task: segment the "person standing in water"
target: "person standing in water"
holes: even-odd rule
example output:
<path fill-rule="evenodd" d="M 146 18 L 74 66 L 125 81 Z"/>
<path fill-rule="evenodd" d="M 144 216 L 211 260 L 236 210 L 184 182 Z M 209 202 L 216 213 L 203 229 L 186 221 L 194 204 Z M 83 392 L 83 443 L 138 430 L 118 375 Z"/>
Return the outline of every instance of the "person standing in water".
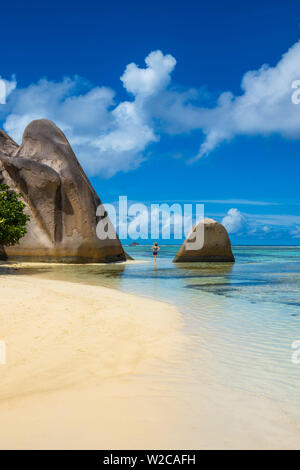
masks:
<path fill-rule="evenodd" d="M 154 242 L 154 246 L 153 244 L 152 249 L 154 258 L 154 262 L 156 263 L 156 259 L 157 259 L 158 252 L 160 249 L 157 243 L 158 242 Z"/>

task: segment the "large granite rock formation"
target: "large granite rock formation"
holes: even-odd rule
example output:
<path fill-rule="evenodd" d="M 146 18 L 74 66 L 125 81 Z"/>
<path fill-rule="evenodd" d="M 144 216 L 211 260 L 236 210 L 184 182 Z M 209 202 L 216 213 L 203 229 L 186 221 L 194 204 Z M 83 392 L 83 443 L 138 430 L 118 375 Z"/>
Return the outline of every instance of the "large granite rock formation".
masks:
<path fill-rule="evenodd" d="M 223 225 L 210 218 L 205 218 L 205 219 L 197 223 L 193 228 L 191 232 L 180 248 L 172 262 L 234 262 L 235 260 L 232 252 L 230 240 L 227 231 Z M 204 228 L 204 243 L 202 248 L 194 250 L 191 248 L 195 239 L 195 235 L 198 230 L 199 236 Z"/>
<path fill-rule="evenodd" d="M 87 178 L 63 132 L 51 121 L 42 119 L 31 122 L 25 129 L 22 143 L 20 147 L 4 132 L 0 130 L 0 182 L 8 184 L 11 188 L 23 193 L 30 219 L 26 236 L 21 240 L 19 245 L 6 248 L 6 252 L 9 257 L 23 257 L 34 259 L 69 262 L 108 262 L 125 260 L 126 256 L 121 244 L 112 227 L 108 217 L 96 217 L 96 211 L 101 202 Z M 104 226 L 108 223 L 114 235 L 104 240 L 97 238 L 96 227 L 99 223 Z"/>

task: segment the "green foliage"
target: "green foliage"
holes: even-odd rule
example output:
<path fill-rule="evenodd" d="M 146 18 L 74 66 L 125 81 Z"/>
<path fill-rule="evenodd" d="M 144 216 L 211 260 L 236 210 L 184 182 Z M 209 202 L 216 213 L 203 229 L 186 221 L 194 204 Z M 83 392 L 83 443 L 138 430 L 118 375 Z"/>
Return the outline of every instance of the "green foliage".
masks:
<path fill-rule="evenodd" d="M 19 240 L 27 233 L 26 225 L 30 217 L 24 213 L 25 205 L 21 200 L 23 194 L 19 194 L 12 190 L 5 184 L 0 184 L 0 244 L 4 246 L 11 246 L 19 243 Z"/>

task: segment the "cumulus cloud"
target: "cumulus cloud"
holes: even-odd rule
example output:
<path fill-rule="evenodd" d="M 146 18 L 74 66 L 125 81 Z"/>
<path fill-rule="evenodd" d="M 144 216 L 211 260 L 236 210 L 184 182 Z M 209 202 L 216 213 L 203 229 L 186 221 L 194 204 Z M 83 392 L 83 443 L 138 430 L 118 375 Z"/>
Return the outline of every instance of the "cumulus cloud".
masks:
<path fill-rule="evenodd" d="M 6 104 L 7 99 L 10 94 L 14 91 L 17 85 L 17 83 L 14 76 L 9 80 L 5 79 L 0 76 L 0 104 Z"/>
<path fill-rule="evenodd" d="M 162 134 L 185 134 L 198 130 L 200 150 L 189 160 L 194 161 L 211 152 L 223 142 L 229 141 L 238 135 L 268 135 L 274 132 L 290 139 L 300 139 L 299 107 L 292 100 L 293 93 L 300 95 L 299 90 L 291 87 L 299 83 L 300 73 L 300 42 L 296 42 L 283 56 L 275 66 L 264 65 L 257 70 L 247 72 L 241 80 L 241 95 L 235 96 L 230 91 L 222 92 L 215 103 L 204 88 L 199 89 L 178 87 L 171 83 L 171 76 L 176 64 L 175 58 L 168 54 L 164 55 L 161 51 L 153 51 L 145 59 L 145 66 L 141 67 L 134 63 L 129 64 L 120 78 L 129 97 L 126 101 L 118 101 L 115 93 L 111 88 L 103 86 L 94 86 L 80 77 L 65 78 L 58 83 L 44 79 L 23 89 L 16 87 L 15 78 L 7 81 L 8 96 L 6 105 L 0 107 L 0 118 L 6 131 L 19 142 L 25 126 L 33 119 L 47 118 L 56 122 L 66 134 L 85 169 L 91 175 L 99 174 L 110 177 L 119 171 L 128 171 L 138 167 L 145 158 L 149 145 L 158 142 Z"/>
<path fill-rule="evenodd" d="M 296 238 L 296 239 L 300 238 L 300 226 L 296 226 L 294 229 L 289 232 L 289 234 L 293 237 L 291 238 Z"/>
<path fill-rule="evenodd" d="M 230 92 L 226 92 L 220 95 L 217 106 L 209 110 L 205 110 L 201 120 L 201 127 L 206 136 L 195 159 L 197 159 L 210 152 L 222 142 L 238 135 L 267 135 L 273 133 L 278 133 L 289 138 L 300 138 L 299 108 L 292 100 L 292 95 L 298 92 L 291 87 L 300 75 L 300 42 L 296 42 L 274 67 L 265 64 L 258 70 L 247 72 L 242 79 L 241 88 L 243 93 L 239 96 L 235 96 Z"/>
<path fill-rule="evenodd" d="M 225 227 L 229 233 L 237 233 L 242 232 L 246 228 L 248 227 L 248 223 L 246 218 L 239 210 L 235 208 L 230 208 L 232 209 L 229 209 L 226 216 L 222 219 L 222 223 Z"/>
<path fill-rule="evenodd" d="M 3 111 L 6 112 L 6 118 L 4 124 L 4 129 L 15 139 L 20 142 L 24 128 L 31 120 L 43 117 L 54 120 L 65 131 L 69 132 L 73 140 L 77 143 L 84 139 L 89 140 L 95 131 L 100 128 L 106 129 L 109 123 L 110 114 L 108 111 L 108 107 L 114 104 L 114 93 L 111 89 L 104 87 L 97 87 L 90 89 L 89 84 L 79 77 L 66 78 L 59 82 L 51 82 L 46 79 L 42 79 L 36 83 L 24 89 L 16 89 L 11 95 Z"/>
<path fill-rule="evenodd" d="M 184 208 L 182 204 L 174 203 L 170 205 L 165 203 L 161 204 L 138 203 L 133 201 L 128 201 L 126 197 L 125 206 L 123 200 L 109 204 L 105 203 L 105 207 L 121 239 L 127 239 L 127 234 L 133 239 L 141 238 L 144 239 L 151 239 L 162 238 L 166 240 L 181 240 L 189 234 L 198 217 L 202 215 L 201 212 L 193 213 L 192 208 L 189 210 Z M 128 206 L 128 211 L 124 211 L 124 207 Z"/>
<path fill-rule="evenodd" d="M 216 218 L 221 221 L 226 228 L 231 237 L 235 242 L 240 241 L 250 241 L 258 243 L 266 242 L 277 242 L 283 240 L 287 241 L 293 239 L 300 239 L 300 216 L 280 214 L 255 214 L 242 212 L 235 208 L 230 208 L 222 220 L 219 215 L 214 214 Z"/>
<path fill-rule="evenodd" d="M 131 63 L 127 66 L 125 71 L 121 78 L 123 84 L 127 91 L 131 93 L 136 97 L 147 97 L 152 96 L 165 89 L 169 83 L 171 78 L 170 75 L 176 64 L 175 58 L 170 55 L 164 55 L 160 50 L 149 53 L 145 60 L 147 68 L 139 68 L 135 63 Z"/>
<path fill-rule="evenodd" d="M 165 55 L 160 51 L 154 51 L 145 58 L 146 68 L 140 68 L 135 64 L 129 64 L 121 78 L 125 88 L 134 96 L 133 100 L 116 103 L 114 91 L 107 87 L 93 87 L 85 80 L 79 77 L 65 78 L 60 82 L 53 82 L 46 79 L 42 79 L 26 88 L 14 90 L 5 106 L 0 111 L 0 117 L 4 122 L 3 127 L 16 141 L 20 143 L 24 129 L 29 122 L 35 119 L 44 118 L 52 120 L 63 130 L 70 141 L 82 164 L 90 175 L 100 174 L 108 177 L 112 176 L 118 171 L 128 171 L 137 167 L 144 158 L 143 152 L 150 143 L 158 141 L 159 137 L 151 124 L 152 116 L 148 113 L 145 101 L 160 92 L 170 81 L 170 75 L 176 63 L 175 59 L 169 55 Z"/>

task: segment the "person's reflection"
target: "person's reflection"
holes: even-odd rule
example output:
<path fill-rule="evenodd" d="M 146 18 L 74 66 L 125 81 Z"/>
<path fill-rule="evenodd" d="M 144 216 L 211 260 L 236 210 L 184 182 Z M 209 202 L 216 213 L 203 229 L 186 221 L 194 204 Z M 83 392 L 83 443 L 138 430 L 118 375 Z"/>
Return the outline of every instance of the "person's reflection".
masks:
<path fill-rule="evenodd" d="M 156 260 L 153 265 L 153 292 L 155 297 L 158 293 L 158 286 L 159 272 L 160 271 L 157 265 Z"/>

